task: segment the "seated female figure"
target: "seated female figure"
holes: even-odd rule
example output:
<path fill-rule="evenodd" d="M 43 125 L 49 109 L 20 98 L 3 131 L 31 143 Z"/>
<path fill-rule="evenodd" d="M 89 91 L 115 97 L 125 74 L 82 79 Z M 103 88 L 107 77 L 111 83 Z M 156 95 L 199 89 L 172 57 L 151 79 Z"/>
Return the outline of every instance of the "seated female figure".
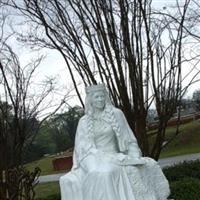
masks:
<path fill-rule="evenodd" d="M 61 194 L 62 200 L 166 200 L 170 192 L 168 182 L 166 179 L 157 163 L 153 159 L 146 157 L 141 157 L 141 152 L 138 146 L 136 139 L 127 122 L 122 111 L 114 107 L 110 102 L 108 94 L 104 85 L 94 85 L 86 88 L 85 114 L 80 120 L 77 129 L 75 141 L 75 146 L 73 160 L 73 167 L 71 171 L 62 177 L 60 179 Z"/>

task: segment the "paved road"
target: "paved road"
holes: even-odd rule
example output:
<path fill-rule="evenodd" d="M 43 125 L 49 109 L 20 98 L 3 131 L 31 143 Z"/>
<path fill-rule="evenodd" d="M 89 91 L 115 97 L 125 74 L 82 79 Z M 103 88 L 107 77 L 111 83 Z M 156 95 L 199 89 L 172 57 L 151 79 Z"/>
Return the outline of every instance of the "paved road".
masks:
<path fill-rule="evenodd" d="M 162 159 L 158 159 L 160 160 L 158 162 L 159 164 L 162 168 L 167 166 L 171 166 L 172 165 L 177 164 L 184 161 L 190 161 L 200 159 L 200 153 L 195 153 L 197 154 L 192 154 L 180 156 L 171 157 Z"/>
<path fill-rule="evenodd" d="M 66 173 L 60 173 L 58 174 L 49 175 L 41 176 L 39 178 L 39 183 L 51 182 L 55 182 L 58 181 L 61 176 L 65 174 Z"/>
<path fill-rule="evenodd" d="M 180 156 L 171 157 L 162 159 L 159 159 L 158 164 L 159 162 L 159 164 L 162 168 L 167 166 L 171 166 L 172 165 L 177 164 L 184 161 L 188 161 L 200 159 L 200 153 L 196 153 L 198 154 L 192 154 Z M 50 182 L 54 182 L 58 181 L 61 176 L 65 174 L 66 173 L 61 173 L 59 174 L 55 174 L 51 175 L 41 176 L 39 178 L 39 182 L 41 183 Z"/>

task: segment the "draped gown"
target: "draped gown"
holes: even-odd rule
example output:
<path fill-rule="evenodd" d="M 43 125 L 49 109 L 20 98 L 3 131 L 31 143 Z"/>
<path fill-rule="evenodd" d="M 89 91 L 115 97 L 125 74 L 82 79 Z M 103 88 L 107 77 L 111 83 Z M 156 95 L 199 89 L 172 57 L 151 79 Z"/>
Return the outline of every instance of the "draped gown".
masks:
<path fill-rule="evenodd" d="M 129 135 L 128 140 L 126 137 L 122 138 L 122 135 L 116 134 L 117 130 L 112 127 L 110 119 L 105 116 L 101 119 L 93 119 L 93 134 L 88 137 L 87 133 L 90 132 L 87 128 L 88 122 L 87 116 L 80 120 L 77 132 L 76 141 L 80 146 L 75 145 L 74 166 L 71 172 L 61 177 L 60 182 L 62 200 L 166 200 L 169 194 L 169 185 L 160 168 L 157 163 L 153 159 L 139 156 L 139 150 L 135 138 L 130 139 L 131 135 L 126 132 L 126 136 Z M 134 155 L 134 151 L 131 159 L 127 152 L 122 151 L 122 145 L 118 140 L 126 142 L 126 146 L 133 145 L 135 147 L 135 158 Z M 121 131 L 125 132 L 130 129 L 125 121 L 120 126 Z M 116 120 L 118 116 L 121 121 L 123 121 L 124 117 L 122 112 L 115 110 Z M 85 168 L 85 163 L 89 161 L 89 168 Z M 82 131 L 86 129 L 87 130 L 83 135 Z"/>

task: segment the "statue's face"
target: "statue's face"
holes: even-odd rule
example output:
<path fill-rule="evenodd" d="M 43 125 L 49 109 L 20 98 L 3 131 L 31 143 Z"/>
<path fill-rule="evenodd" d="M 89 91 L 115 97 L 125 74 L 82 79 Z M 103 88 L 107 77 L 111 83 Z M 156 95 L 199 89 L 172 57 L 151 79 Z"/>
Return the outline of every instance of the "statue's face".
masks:
<path fill-rule="evenodd" d="M 105 93 L 102 91 L 95 91 L 93 95 L 92 96 L 92 106 L 95 108 L 99 109 L 103 109 L 105 105 Z"/>

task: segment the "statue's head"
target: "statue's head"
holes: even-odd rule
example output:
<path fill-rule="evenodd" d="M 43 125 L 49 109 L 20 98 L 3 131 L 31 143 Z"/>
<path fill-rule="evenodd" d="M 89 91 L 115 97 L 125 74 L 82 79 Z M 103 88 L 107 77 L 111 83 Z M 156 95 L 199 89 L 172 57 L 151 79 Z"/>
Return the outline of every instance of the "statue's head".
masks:
<path fill-rule="evenodd" d="M 100 84 L 96 85 L 93 85 L 86 87 L 86 92 L 85 109 L 85 113 L 91 115 L 92 115 L 95 108 L 104 110 L 103 109 L 107 106 L 106 105 L 111 105 L 110 100 L 108 94 L 108 93 L 104 84 Z"/>

